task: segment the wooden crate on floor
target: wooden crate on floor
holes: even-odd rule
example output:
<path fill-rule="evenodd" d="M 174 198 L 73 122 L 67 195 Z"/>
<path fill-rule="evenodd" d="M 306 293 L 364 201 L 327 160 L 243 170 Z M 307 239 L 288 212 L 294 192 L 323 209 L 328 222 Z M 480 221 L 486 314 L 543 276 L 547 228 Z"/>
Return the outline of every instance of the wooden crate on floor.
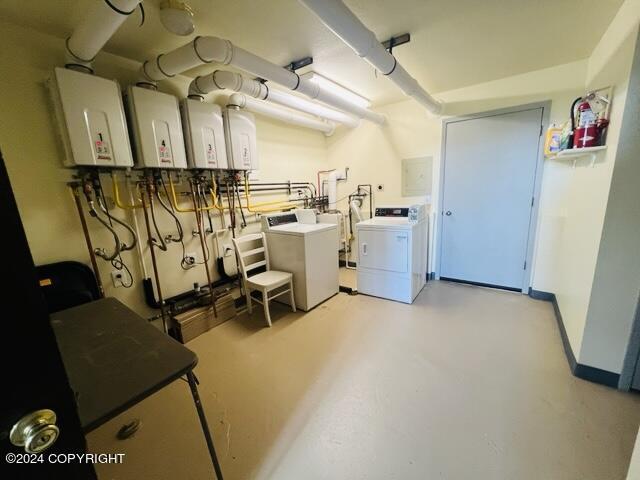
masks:
<path fill-rule="evenodd" d="M 211 305 L 200 307 L 181 313 L 172 317 L 172 322 L 178 333 L 180 339 L 182 343 L 186 343 L 203 333 L 215 327 L 236 316 L 235 303 L 233 297 L 229 294 L 224 294 L 216 300 L 213 309 Z"/>

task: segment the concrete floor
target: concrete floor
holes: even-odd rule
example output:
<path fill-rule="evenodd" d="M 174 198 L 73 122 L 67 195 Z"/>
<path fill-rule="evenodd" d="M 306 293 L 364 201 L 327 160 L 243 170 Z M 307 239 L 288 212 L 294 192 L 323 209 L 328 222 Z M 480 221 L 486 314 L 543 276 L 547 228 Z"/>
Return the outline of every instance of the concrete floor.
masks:
<path fill-rule="evenodd" d="M 226 479 L 330 480 L 423 479 L 613 480 L 624 479 L 640 419 L 640 397 L 577 379 L 570 374 L 550 304 L 516 294 L 444 282 L 430 282 L 412 306 L 369 297 L 339 294 L 307 314 L 274 306 L 272 329 L 264 328 L 261 311 L 227 322 L 188 344 L 201 358 L 196 372 L 201 382 L 200 390 Z M 104 465 L 97 468 L 101 479 L 206 479 L 213 475 L 187 384 L 179 380 L 88 436 L 92 452 L 125 452 L 125 465 Z M 119 426 L 136 416 L 142 418 L 142 428 L 133 438 L 123 441 L 114 439 Z M 341 272 L 343 285 L 353 281 L 353 272 Z"/>

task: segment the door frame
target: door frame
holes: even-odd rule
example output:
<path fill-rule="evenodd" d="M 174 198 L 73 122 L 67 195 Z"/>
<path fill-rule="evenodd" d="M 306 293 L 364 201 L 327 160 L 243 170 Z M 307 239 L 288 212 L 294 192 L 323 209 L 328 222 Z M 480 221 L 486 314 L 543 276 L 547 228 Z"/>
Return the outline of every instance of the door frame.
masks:
<path fill-rule="evenodd" d="M 527 293 L 531 283 L 533 268 L 533 256 L 538 223 L 539 204 L 544 164 L 544 145 L 543 136 L 549 125 L 549 121 L 551 105 L 551 100 L 549 100 L 505 108 L 446 118 L 442 119 L 442 130 L 440 160 L 438 202 L 435 213 L 437 217 L 435 220 L 436 230 L 434 237 L 436 243 L 434 253 L 435 278 L 440 279 L 442 253 L 443 210 L 445 173 L 446 167 L 446 151 L 447 129 L 449 124 L 470 120 L 531 110 L 542 108 L 541 133 L 539 139 L 537 161 L 535 169 L 533 195 L 534 200 L 529 222 L 526 255 L 526 267 L 524 271 L 522 287 L 522 293 Z"/>

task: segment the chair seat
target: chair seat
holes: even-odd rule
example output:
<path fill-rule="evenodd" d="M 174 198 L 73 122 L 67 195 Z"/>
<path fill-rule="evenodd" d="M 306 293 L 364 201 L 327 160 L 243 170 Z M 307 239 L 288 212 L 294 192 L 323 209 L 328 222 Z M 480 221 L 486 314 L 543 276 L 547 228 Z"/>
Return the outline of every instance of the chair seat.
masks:
<path fill-rule="evenodd" d="M 250 277 L 247 279 L 248 283 L 252 285 L 260 288 L 265 287 L 272 287 L 274 288 L 286 284 L 290 281 L 292 277 L 292 273 L 270 270 L 269 270 Z"/>

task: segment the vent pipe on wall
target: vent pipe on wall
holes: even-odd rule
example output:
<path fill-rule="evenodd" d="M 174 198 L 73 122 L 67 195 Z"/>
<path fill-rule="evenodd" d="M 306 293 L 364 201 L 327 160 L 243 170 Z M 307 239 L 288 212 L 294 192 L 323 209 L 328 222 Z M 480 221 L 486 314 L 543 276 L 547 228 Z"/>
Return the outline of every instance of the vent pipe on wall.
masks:
<path fill-rule="evenodd" d="M 248 79 L 237 73 L 228 71 L 217 70 L 208 75 L 196 77 L 190 84 L 189 91 L 190 96 L 201 96 L 217 90 L 227 89 L 242 93 L 258 99 L 277 104 L 340 123 L 352 128 L 359 126 L 359 120 L 351 116 L 324 106 L 278 90 L 270 89 L 264 84 L 256 80 Z"/>
<path fill-rule="evenodd" d="M 92 62 L 97 54 L 122 24 L 136 9 L 141 0 L 99 0 L 94 2 L 88 13 L 76 27 L 72 34 L 66 41 L 66 67 L 80 67 L 93 73 Z"/>
<path fill-rule="evenodd" d="M 321 87 L 317 84 L 300 76 L 294 72 L 281 67 L 233 45 L 230 41 L 211 36 L 197 37 L 197 38 L 185 45 L 165 54 L 160 55 L 152 60 L 145 61 L 142 68 L 142 74 L 145 80 L 154 82 L 166 79 L 200 65 L 213 62 L 221 64 L 230 65 L 259 77 L 266 79 L 290 89 L 299 92 L 313 100 L 317 100 L 339 110 L 348 112 L 360 118 L 364 118 L 382 125 L 385 121 L 385 116 L 364 108 Z"/>
<path fill-rule="evenodd" d="M 233 93 L 229 98 L 227 106 L 233 106 L 246 109 L 254 113 L 261 114 L 288 123 L 303 127 L 321 131 L 328 136 L 334 132 L 336 126 L 331 123 L 308 117 L 302 114 L 276 107 L 266 102 L 249 97 L 239 93 Z"/>
<path fill-rule="evenodd" d="M 430 112 L 436 115 L 442 113 L 443 105 L 422 88 L 418 83 L 379 42 L 372 31 L 367 28 L 351 11 L 341 0 L 298 0 L 310 10 L 332 31 L 358 54 L 380 72 L 389 78 L 407 95 L 415 99 Z"/>

